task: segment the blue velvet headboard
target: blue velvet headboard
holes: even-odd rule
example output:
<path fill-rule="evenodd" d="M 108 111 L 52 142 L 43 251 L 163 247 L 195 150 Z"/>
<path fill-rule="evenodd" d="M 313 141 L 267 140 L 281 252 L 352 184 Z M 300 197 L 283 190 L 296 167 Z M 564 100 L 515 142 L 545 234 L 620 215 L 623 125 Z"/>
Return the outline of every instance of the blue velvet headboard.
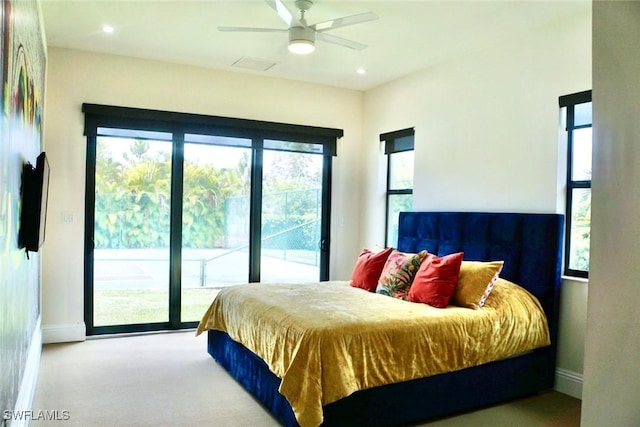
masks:
<path fill-rule="evenodd" d="M 561 281 L 562 251 L 564 216 L 556 214 L 460 212 L 400 212 L 398 249 L 407 252 L 416 252 L 423 249 L 440 256 L 463 251 L 465 260 L 485 261 L 504 260 L 504 267 L 499 276 L 525 287 L 539 299 L 555 329 L 558 309 L 559 290 Z"/>

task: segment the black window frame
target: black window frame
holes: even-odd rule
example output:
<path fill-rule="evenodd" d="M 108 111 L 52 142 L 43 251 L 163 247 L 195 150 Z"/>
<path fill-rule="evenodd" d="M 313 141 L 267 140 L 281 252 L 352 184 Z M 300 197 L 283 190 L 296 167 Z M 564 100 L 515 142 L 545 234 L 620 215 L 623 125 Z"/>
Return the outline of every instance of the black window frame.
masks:
<path fill-rule="evenodd" d="M 574 131 L 593 127 L 593 118 L 589 124 L 575 124 L 575 107 L 578 105 L 592 102 L 592 91 L 588 90 L 559 97 L 559 105 L 561 109 L 566 107 L 566 113 L 565 117 L 566 123 L 567 153 L 566 184 L 565 230 L 564 275 L 569 276 L 583 278 L 588 278 L 589 274 L 589 270 L 581 270 L 570 268 L 572 218 L 573 194 L 575 190 L 588 189 L 592 189 L 592 180 L 573 180 L 573 167 Z"/>
<path fill-rule="evenodd" d="M 283 151 L 309 152 L 323 156 L 323 186 L 322 199 L 323 213 L 326 217 L 321 226 L 320 248 L 322 260 L 319 273 L 320 281 L 329 280 L 332 158 L 337 155 L 337 140 L 344 135 L 344 131 L 339 129 L 186 113 L 85 103 L 81 107 L 84 114 L 84 134 L 87 139 L 87 155 L 85 211 L 84 280 L 85 299 L 84 316 L 88 335 L 93 335 L 193 328 L 197 326 L 197 322 L 181 321 L 180 316 L 181 300 L 182 192 L 182 183 L 185 134 L 212 134 L 251 140 L 252 162 L 251 200 L 261 200 L 262 182 L 262 153 L 264 140 L 277 140 L 314 145 L 315 150 L 302 146 L 296 149 L 296 144 L 286 144 L 281 147 L 267 149 Z M 180 197 L 172 197 L 171 207 L 170 254 L 171 261 L 169 275 L 169 321 L 145 324 L 133 324 L 106 326 L 95 326 L 93 320 L 93 254 L 94 246 L 93 235 L 95 194 L 92 190 L 95 186 L 96 140 L 100 136 L 109 135 L 110 129 L 127 129 L 139 131 L 162 132 L 171 133 L 173 140 L 172 175 L 172 193 Z M 252 202 L 250 225 L 251 232 L 250 249 L 249 282 L 260 281 L 261 207 Z"/>
<path fill-rule="evenodd" d="M 389 236 L 390 206 L 390 200 L 393 196 L 404 195 L 413 195 L 413 181 L 411 188 L 395 189 L 391 189 L 391 164 L 393 154 L 410 151 L 414 151 L 415 141 L 415 129 L 412 127 L 396 131 L 385 133 L 379 135 L 379 140 L 384 143 L 384 152 L 387 157 L 386 190 L 385 195 L 385 232 L 384 236 L 385 246 L 390 246 L 395 242 L 388 242 Z M 410 140 L 406 138 L 411 136 Z"/>

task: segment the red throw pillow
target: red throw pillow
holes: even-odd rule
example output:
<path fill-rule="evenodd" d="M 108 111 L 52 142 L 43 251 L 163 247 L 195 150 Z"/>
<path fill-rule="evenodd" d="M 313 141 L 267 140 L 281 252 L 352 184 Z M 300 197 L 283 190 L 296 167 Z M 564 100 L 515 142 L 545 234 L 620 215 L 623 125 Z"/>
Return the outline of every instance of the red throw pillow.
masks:
<path fill-rule="evenodd" d="M 425 259 L 421 265 L 414 279 L 408 295 L 408 300 L 414 302 L 426 303 L 434 307 L 441 308 L 447 307 L 456 287 L 464 253 L 460 252 L 442 257 L 430 254 Z"/>
<path fill-rule="evenodd" d="M 367 249 L 363 249 L 356 262 L 352 275 L 351 286 L 361 288 L 371 292 L 375 292 L 381 273 L 387 259 L 394 248 L 386 248 L 378 252 L 372 252 Z"/>

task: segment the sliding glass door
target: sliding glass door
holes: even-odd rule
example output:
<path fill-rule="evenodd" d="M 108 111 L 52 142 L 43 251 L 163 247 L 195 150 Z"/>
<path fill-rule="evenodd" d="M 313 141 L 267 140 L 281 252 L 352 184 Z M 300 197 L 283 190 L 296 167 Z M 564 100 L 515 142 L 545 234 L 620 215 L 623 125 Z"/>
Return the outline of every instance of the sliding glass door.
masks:
<path fill-rule="evenodd" d="M 316 154 L 281 151 L 265 150 L 263 161 L 262 224 L 261 241 L 261 281 L 294 283 L 318 281 L 320 276 L 320 254 L 322 211 L 322 186 L 323 156 Z"/>
<path fill-rule="evenodd" d="M 95 248 L 93 256 L 93 326 L 101 326 L 169 322 L 169 251 L 171 159 L 172 151 L 171 135 L 157 134 L 169 139 L 142 139 L 115 137 L 98 137 L 96 143 L 95 186 L 95 217 L 93 227 L 93 239 Z"/>
<path fill-rule="evenodd" d="M 335 139 L 342 134 L 338 130 L 85 104 L 85 133 L 87 137 L 87 166 L 85 224 L 85 319 L 88 335 L 195 327 L 220 288 L 250 282 L 275 282 L 298 283 L 328 279 L 331 162 L 335 152 Z"/>
<path fill-rule="evenodd" d="M 250 176 L 252 153 L 251 149 L 242 147 L 251 141 L 203 135 L 186 135 L 184 149 L 182 220 L 181 322 L 199 321 L 220 287 L 249 282 L 249 270 Z M 227 143 L 235 146 L 221 145 Z"/>

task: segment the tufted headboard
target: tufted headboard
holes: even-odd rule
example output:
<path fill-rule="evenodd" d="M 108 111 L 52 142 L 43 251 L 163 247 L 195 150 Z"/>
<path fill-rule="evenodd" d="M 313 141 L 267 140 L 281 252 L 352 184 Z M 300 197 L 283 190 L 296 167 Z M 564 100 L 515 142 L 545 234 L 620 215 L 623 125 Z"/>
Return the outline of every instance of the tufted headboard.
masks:
<path fill-rule="evenodd" d="M 463 251 L 465 260 L 483 261 L 504 260 L 504 266 L 500 276 L 527 289 L 539 299 L 548 317 L 553 338 L 557 333 L 558 304 L 561 279 L 564 216 L 557 214 L 514 213 L 457 212 L 400 212 L 398 249 L 405 252 L 416 252 L 423 249 L 440 256 Z"/>

